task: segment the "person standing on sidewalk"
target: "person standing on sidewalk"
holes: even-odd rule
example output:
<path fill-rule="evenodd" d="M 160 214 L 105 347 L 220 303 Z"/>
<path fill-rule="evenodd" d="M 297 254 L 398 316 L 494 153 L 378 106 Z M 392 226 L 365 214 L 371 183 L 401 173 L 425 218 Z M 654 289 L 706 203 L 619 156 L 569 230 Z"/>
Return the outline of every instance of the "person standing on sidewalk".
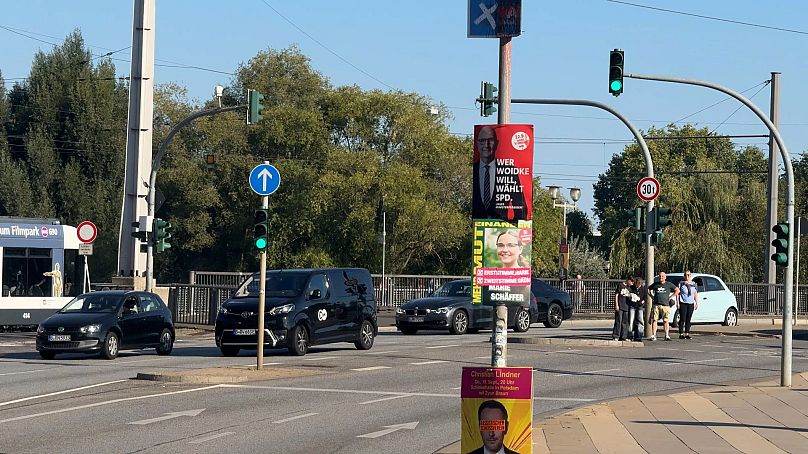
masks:
<path fill-rule="evenodd" d="M 644 281 L 641 277 L 635 277 L 633 282 L 632 290 L 633 294 L 631 300 L 629 311 L 629 337 L 634 341 L 641 341 L 644 336 L 645 326 L 645 303 L 647 291 Z"/>
<path fill-rule="evenodd" d="M 679 336 L 680 339 L 691 339 L 690 333 L 691 321 L 694 312 L 698 307 L 698 293 L 696 283 L 691 280 L 691 271 L 685 271 L 684 278 L 679 284 L 679 299 L 677 302 L 677 309 L 679 316 L 678 324 Z"/>
<path fill-rule="evenodd" d="M 618 340 L 622 341 L 626 340 L 629 333 L 629 305 L 631 300 L 633 279 L 627 276 L 624 281 L 617 286 L 615 293 L 615 319 L 612 336 L 612 340 Z"/>
<path fill-rule="evenodd" d="M 665 272 L 660 272 L 659 277 L 659 281 L 652 284 L 648 287 L 648 291 L 652 298 L 652 311 L 651 335 L 650 340 L 655 342 L 658 325 L 657 321 L 662 317 L 665 336 L 665 341 L 670 341 L 670 327 L 669 323 L 671 300 L 677 298 L 680 290 L 673 284 L 667 281 Z"/>

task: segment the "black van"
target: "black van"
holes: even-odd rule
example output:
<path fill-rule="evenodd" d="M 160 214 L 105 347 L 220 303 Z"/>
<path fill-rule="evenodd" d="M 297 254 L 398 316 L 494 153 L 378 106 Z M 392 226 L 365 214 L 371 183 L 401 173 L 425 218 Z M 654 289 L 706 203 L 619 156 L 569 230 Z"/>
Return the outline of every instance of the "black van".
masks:
<path fill-rule="evenodd" d="M 273 270 L 267 272 L 265 302 L 265 347 L 286 346 L 291 354 L 300 356 L 307 352 L 310 345 L 352 341 L 359 350 L 366 350 L 371 348 L 378 331 L 375 294 L 370 274 L 367 269 L 349 268 L 328 268 L 322 269 Z M 215 327 L 215 342 L 224 356 L 236 356 L 241 349 L 257 349 L 259 275 L 255 273 L 244 281 L 232 297 L 223 304 L 217 316 Z"/>

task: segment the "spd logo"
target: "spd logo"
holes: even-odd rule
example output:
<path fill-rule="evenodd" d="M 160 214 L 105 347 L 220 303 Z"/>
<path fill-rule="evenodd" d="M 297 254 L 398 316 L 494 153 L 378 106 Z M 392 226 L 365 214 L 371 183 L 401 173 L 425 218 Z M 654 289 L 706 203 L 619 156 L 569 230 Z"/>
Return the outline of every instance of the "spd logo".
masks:
<path fill-rule="evenodd" d="M 325 309 L 320 309 L 319 311 L 318 309 L 317 317 L 319 321 L 325 321 L 327 318 L 327 310 Z"/>

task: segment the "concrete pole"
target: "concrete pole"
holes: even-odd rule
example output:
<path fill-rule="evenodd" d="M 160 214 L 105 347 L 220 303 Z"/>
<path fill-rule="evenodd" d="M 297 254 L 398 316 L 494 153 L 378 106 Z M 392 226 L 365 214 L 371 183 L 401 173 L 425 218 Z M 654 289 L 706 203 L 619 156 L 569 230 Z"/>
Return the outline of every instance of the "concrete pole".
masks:
<path fill-rule="evenodd" d="M 772 242 L 776 237 L 772 230 L 773 226 L 777 224 L 779 171 L 778 148 L 773 136 L 770 132 L 769 149 L 769 167 L 767 192 L 768 196 L 767 204 L 766 245 L 764 282 L 768 283 L 767 296 L 769 312 L 773 313 L 776 292 L 775 288 L 777 273 L 777 268 L 775 262 L 769 259 L 774 252 Z M 771 81 L 770 121 L 777 127 L 779 120 L 779 100 L 780 94 L 779 86 L 780 72 L 771 72 Z"/>

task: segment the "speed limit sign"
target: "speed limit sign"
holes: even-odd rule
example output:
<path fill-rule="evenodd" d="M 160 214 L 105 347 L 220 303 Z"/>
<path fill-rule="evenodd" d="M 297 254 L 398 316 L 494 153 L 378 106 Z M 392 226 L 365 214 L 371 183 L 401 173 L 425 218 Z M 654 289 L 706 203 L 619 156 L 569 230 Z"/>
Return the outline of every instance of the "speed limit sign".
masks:
<path fill-rule="evenodd" d="M 650 202 L 657 198 L 660 192 L 660 185 L 659 181 L 652 177 L 645 177 L 640 180 L 637 186 L 637 194 L 640 199 L 646 202 Z"/>

